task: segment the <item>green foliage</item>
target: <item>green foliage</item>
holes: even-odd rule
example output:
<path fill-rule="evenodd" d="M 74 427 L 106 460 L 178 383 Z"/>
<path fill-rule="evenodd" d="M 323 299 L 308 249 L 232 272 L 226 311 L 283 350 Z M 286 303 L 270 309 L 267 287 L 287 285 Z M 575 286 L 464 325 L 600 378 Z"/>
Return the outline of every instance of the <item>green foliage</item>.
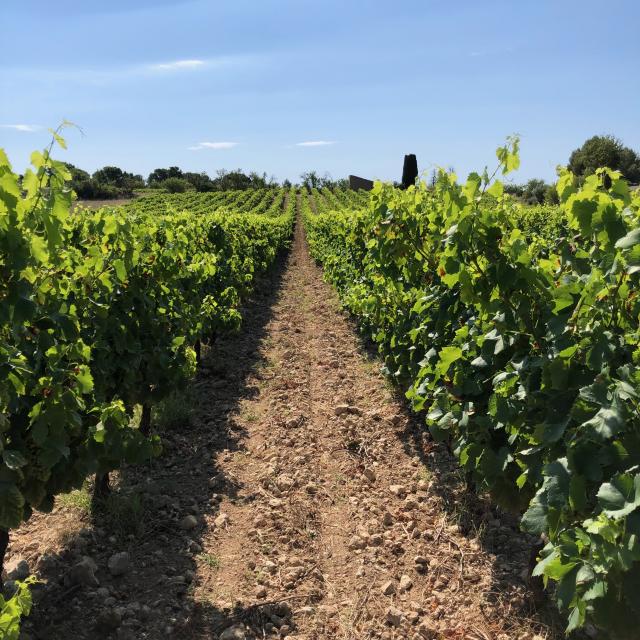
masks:
<path fill-rule="evenodd" d="M 492 182 L 486 170 L 459 185 L 455 176 L 440 170 L 432 189 L 421 183 L 404 191 L 377 182 L 368 208 L 315 213 L 310 205 L 302 206 L 312 254 L 323 263 L 326 277 L 336 285 L 345 304 L 359 319 L 379 347 L 388 374 L 403 386 L 415 410 L 423 410 L 433 436 L 450 442 L 467 476 L 504 507 L 522 514 L 522 528 L 549 539 L 534 573 L 555 584 L 556 602 L 568 614 L 568 631 L 590 622 L 617 637 L 633 637 L 640 619 L 640 471 L 640 348 L 638 281 L 640 277 L 640 197 L 633 197 L 620 173 L 601 168 L 578 189 L 574 175 L 562 171 L 557 184 L 561 207 L 526 208 L 513 203 L 500 182 Z M 499 169 L 505 174 L 518 166 L 516 144 L 498 149 Z"/>
<path fill-rule="evenodd" d="M 187 189 L 190 183 L 183 179 L 175 177 L 166 179 L 159 185 L 169 193 L 184 193 Z"/>
<path fill-rule="evenodd" d="M 133 196 L 133 190 L 143 188 L 145 184 L 142 176 L 132 174 L 113 166 L 108 166 L 98 170 L 90 177 L 88 173 L 68 163 L 63 163 L 71 176 L 69 184 L 80 199 L 104 199 L 129 198 Z"/>
<path fill-rule="evenodd" d="M 215 185 L 209 176 L 205 173 L 184 172 L 183 177 L 197 192 L 209 192 L 215 190 Z"/>
<path fill-rule="evenodd" d="M 92 179 L 99 184 L 108 185 L 127 192 L 131 192 L 137 188 L 143 188 L 145 185 L 144 179 L 139 175 L 132 174 L 114 166 L 106 166 L 93 173 Z"/>
<path fill-rule="evenodd" d="M 183 178 L 183 171 L 178 167 L 174 166 L 167 168 L 159 168 L 150 173 L 147 180 L 147 184 L 150 186 L 158 186 L 166 180 L 172 178 Z"/>
<path fill-rule="evenodd" d="M 300 175 L 300 186 L 308 190 L 319 189 L 344 190 L 348 188 L 348 179 L 342 179 L 334 180 L 329 173 L 325 173 L 321 176 L 317 171 L 313 170 L 311 171 L 305 172 Z"/>
<path fill-rule="evenodd" d="M 72 193 L 68 186 L 70 175 L 64 164 L 51 158 L 51 148 L 32 154 L 33 170 L 27 171 L 21 183 L 0 150 L 0 503 L 0 528 L 16 527 L 35 509 L 50 510 L 56 495 L 80 488 L 88 474 L 112 470 L 124 462 L 143 462 L 159 450 L 158 438 L 146 438 L 131 422 L 135 405 L 152 405 L 187 383 L 195 369 L 194 343 L 212 334 L 236 328 L 240 322 L 239 301 L 251 289 L 255 274 L 266 269 L 292 232 L 292 211 L 269 211 L 270 215 L 243 212 L 239 208 L 199 215 L 177 206 L 169 211 L 147 206 L 144 200 L 128 209 L 81 210 L 70 215 Z"/>
<path fill-rule="evenodd" d="M 56 496 L 81 488 L 88 474 L 108 472 L 126 462 L 143 462 L 159 451 L 159 437 L 143 435 L 132 420 L 136 405 L 153 405 L 186 385 L 196 369 L 194 344 L 214 334 L 236 329 L 240 323 L 239 302 L 252 288 L 255 275 L 265 270 L 292 235 L 295 195 L 275 190 L 258 190 L 248 199 L 223 195 L 224 210 L 193 211 L 186 195 L 144 198 L 127 208 L 70 211 L 73 194 L 69 186 L 70 170 L 51 156 L 53 142 L 46 151 L 32 153 L 32 167 L 21 180 L 0 148 L 0 457 L 0 529 L 18 527 L 35 509 L 50 511 Z M 28 592 L 20 588 L 18 595 L 1 605 L 0 636 L 17 638 L 19 617 L 29 611 Z M 105 505 L 121 528 L 136 530 L 142 519 L 140 503 L 111 501 Z M 65 144 L 56 131 L 55 142 Z"/>
<path fill-rule="evenodd" d="M 504 184 L 504 192 L 519 199 L 524 203 L 530 205 L 555 204 L 559 204 L 559 200 L 555 186 L 545 183 L 544 180 L 535 178 L 530 180 L 525 185 L 511 184 Z"/>
<path fill-rule="evenodd" d="M 4 640 L 18 640 L 20 636 L 20 622 L 22 617 L 30 614 L 32 603 L 32 599 L 29 586 L 36 581 L 33 576 L 24 581 L 16 583 L 16 591 L 10 598 L 6 599 L 0 594 L 0 637 Z"/>
<path fill-rule="evenodd" d="M 640 182 L 640 156 L 633 150 L 623 145 L 621 141 L 610 135 L 594 136 L 586 141 L 580 148 L 573 151 L 570 157 L 568 167 L 570 171 L 581 178 L 595 173 L 599 167 L 608 167 L 614 170 L 619 170 L 628 181 L 636 184 Z"/>

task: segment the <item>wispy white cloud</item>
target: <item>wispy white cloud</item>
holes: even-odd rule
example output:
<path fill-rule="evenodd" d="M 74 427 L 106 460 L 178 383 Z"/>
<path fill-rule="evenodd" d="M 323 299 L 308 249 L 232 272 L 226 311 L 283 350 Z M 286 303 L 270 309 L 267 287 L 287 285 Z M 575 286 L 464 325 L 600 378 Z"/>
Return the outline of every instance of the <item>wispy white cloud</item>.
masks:
<path fill-rule="evenodd" d="M 195 69 L 205 65 L 205 61 L 197 59 L 186 59 L 182 60 L 178 60 L 166 63 L 162 63 L 150 65 L 149 69 L 157 71 L 171 71 Z"/>
<path fill-rule="evenodd" d="M 332 145 L 337 144 L 337 141 L 316 140 L 314 141 L 307 141 L 296 143 L 295 147 L 296 146 L 303 147 L 316 147 Z"/>
<path fill-rule="evenodd" d="M 39 82 L 55 85 L 62 83 L 74 83 L 85 86 L 106 86 L 118 83 L 136 81 L 140 79 L 162 80 L 190 74 L 223 73 L 228 70 L 254 69 L 269 64 L 264 58 L 251 55 L 230 55 L 203 59 L 190 58 L 161 62 L 149 62 L 122 66 L 99 68 L 76 67 L 68 68 L 29 68 L 15 67 L 3 70 L 3 74 L 11 74 L 22 81 Z"/>
<path fill-rule="evenodd" d="M 196 145 L 188 147 L 189 150 L 213 149 L 217 150 L 224 149 L 229 149 L 235 147 L 240 143 L 235 142 L 223 141 L 218 142 L 201 142 Z"/>
<path fill-rule="evenodd" d="M 43 127 L 39 125 L 25 124 L 1 124 L 0 128 L 11 129 L 22 132 L 35 132 L 41 130 Z"/>

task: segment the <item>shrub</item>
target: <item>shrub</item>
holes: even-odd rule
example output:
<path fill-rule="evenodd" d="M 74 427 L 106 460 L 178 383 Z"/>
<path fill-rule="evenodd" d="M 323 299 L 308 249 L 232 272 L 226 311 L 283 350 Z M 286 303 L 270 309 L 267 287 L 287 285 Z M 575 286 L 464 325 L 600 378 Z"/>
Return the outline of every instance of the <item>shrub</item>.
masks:
<path fill-rule="evenodd" d="M 169 193 L 183 193 L 186 191 L 189 184 L 186 180 L 179 178 L 168 178 L 162 183 L 162 187 Z"/>

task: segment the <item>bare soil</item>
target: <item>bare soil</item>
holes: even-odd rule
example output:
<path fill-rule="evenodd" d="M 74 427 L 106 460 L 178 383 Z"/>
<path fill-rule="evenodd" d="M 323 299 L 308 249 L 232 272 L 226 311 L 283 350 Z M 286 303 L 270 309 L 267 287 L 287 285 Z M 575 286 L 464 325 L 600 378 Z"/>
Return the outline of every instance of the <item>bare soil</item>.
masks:
<path fill-rule="evenodd" d="M 292 250 L 259 286 L 245 308 L 242 333 L 221 340 L 209 350 L 193 386 L 175 402 L 175 426 L 164 428 L 165 453 L 148 465 L 122 470 L 113 497 L 102 510 L 90 510 L 79 493 L 61 500 L 52 514 L 38 514 L 11 536 L 11 565 L 24 558 L 43 581 L 36 590 L 36 606 L 24 629 L 31 639 L 216 639 L 281 637 L 290 639 L 431 638 L 491 640 L 560 638 L 559 626 L 547 604 L 537 607 L 526 582 L 531 541 L 519 532 L 516 523 L 480 499 L 466 493 L 449 451 L 431 441 L 419 418 L 413 418 L 380 372 L 380 363 L 369 352 L 308 253 L 302 228 L 298 223 Z M 121 575 L 113 575 L 108 561 L 122 551 L 130 554 Z"/>

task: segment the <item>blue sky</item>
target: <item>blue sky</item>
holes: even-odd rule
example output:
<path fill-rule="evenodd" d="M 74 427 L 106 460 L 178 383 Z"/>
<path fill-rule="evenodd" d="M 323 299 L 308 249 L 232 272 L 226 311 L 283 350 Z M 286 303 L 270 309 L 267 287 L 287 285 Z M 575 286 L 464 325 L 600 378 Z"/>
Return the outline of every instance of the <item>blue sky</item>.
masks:
<path fill-rule="evenodd" d="M 462 175 L 494 162 L 494 149 L 512 132 L 522 135 L 522 167 L 515 180 L 533 177 L 553 178 L 557 163 L 566 163 L 569 153 L 594 133 L 612 133 L 640 152 L 640 3 L 633 1 L 562 0 L 512 1 L 348 0 L 137 0 L 1 0 L 0 142 L 18 170 L 27 164 L 30 151 L 47 143 L 46 128 L 66 118 L 81 126 L 86 136 L 68 131 L 69 151 L 60 156 L 90 171 L 109 163 L 146 176 L 153 168 L 173 165 L 214 174 L 217 169 L 242 167 L 292 179 L 313 168 L 340 178 L 349 174 L 399 180 L 404 153 L 417 153 L 420 169 L 430 171 L 435 165 L 452 166 Z"/>

